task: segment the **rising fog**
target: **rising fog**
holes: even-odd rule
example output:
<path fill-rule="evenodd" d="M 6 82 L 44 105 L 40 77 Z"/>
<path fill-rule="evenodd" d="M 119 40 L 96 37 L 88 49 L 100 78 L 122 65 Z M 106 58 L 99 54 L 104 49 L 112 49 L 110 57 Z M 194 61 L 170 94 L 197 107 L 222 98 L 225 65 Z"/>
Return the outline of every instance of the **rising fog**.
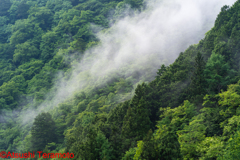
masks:
<path fill-rule="evenodd" d="M 140 74 L 135 82 L 142 81 L 151 80 L 155 77 L 157 70 L 163 64 L 169 65 L 177 58 L 179 54 L 189 47 L 189 45 L 198 43 L 204 36 L 204 34 L 214 26 L 214 22 L 223 5 L 232 5 L 236 0 L 148 0 L 146 10 L 141 13 L 135 13 L 135 15 L 125 17 L 112 25 L 110 29 L 98 33 L 97 36 L 100 40 L 100 44 L 86 51 L 80 61 L 74 61 L 72 64 L 72 73 L 68 77 L 63 74 L 59 74 L 59 80 L 55 86 L 56 90 L 52 93 L 54 96 L 44 102 L 39 106 L 37 111 L 32 109 L 25 111 L 23 123 L 32 121 L 38 113 L 42 110 L 46 111 L 64 101 L 78 91 L 92 89 L 103 85 L 110 82 L 115 75 L 119 75 L 125 78 L 129 78 L 132 74 L 136 73 Z M 93 28 L 95 27 L 93 23 Z"/>
<path fill-rule="evenodd" d="M 137 72 L 141 74 L 139 80 L 152 80 L 145 77 L 153 76 L 151 77 L 154 78 L 155 74 L 162 64 L 170 64 L 178 57 L 179 53 L 185 50 L 189 45 L 198 43 L 200 39 L 204 38 L 204 34 L 214 26 L 214 22 L 223 5 L 232 5 L 236 0 L 152 0 L 147 2 L 147 9 L 143 12 L 132 16 L 128 16 L 120 20 L 116 23 L 107 31 L 98 33 L 97 36 L 100 40 L 100 45 L 85 52 L 84 56 L 80 62 L 74 62 L 72 76 L 67 80 L 63 79 L 56 85 L 59 86 L 55 96 L 52 102 L 54 106 L 63 101 L 75 92 L 80 90 L 87 86 L 103 85 L 111 80 L 112 76 L 116 74 L 124 76 L 126 78 Z"/>

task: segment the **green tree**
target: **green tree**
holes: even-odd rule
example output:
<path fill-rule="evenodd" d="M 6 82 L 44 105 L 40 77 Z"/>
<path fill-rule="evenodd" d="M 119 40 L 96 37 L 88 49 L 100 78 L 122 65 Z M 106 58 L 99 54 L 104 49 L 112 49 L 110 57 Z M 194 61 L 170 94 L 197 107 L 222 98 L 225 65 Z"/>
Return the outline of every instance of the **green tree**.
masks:
<path fill-rule="evenodd" d="M 223 108 L 221 112 L 221 113 L 225 118 L 229 118 L 233 116 L 234 115 L 239 114 L 238 108 L 240 104 L 239 100 L 240 98 L 240 81 L 236 84 L 232 84 L 228 86 L 228 90 L 224 92 L 218 94 L 220 98 L 218 102 L 220 106 L 224 107 Z"/>
<path fill-rule="evenodd" d="M 225 61 L 223 56 L 219 54 L 217 54 L 213 52 L 210 58 L 208 59 L 204 73 L 206 76 L 206 80 L 208 84 L 208 92 L 211 93 L 219 93 L 221 90 L 222 89 L 226 90 L 227 85 L 231 83 L 231 78 L 234 76 L 235 72 L 233 69 L 230 69 L 230 65 L 226 62 Z"/>
<path fill-rule="evenodd" d="M 153 130 L 150 130 L 147 135 L 146 135 L 142 141 L 138 141 L 138 142 L 134 157 L 132 158 L 135 160 L 152 159 L 150 160 L 157 159 L 158 159 L 158 155 L 157 144 L 154 139 L 154 137 L 152 131 Z"/>
<path fill-rule="evenodd" d="M 122 127 L 125 115 L 127 114 L 127 112 L 129 105 L 130 101 L 125 101 L 124 103 L 120 104 L 119 104 L 113 109 L 112 109 L 108 115 L 108 124 L 110 125 L 111 131 L 110 137 L 109 140 L 112 145 L 113 149 L 113 153 L 112 151 L 113 156 L 117 159 L 120 159 L 122 152 L 123 154 L 126 150 L 122 147 L 123 141 L 124 140 L 122 136 L 121 135 Z"/>
<path fill-rule="evenodd" d="M 205 138 L 205 132 L 206 128 L 203 123 L 203 119 L 200 114 L 200 116 L 198 116 L 194 117 L 194 120 L 192 121 L 181 130 L 177 131 L 178 136 L 179 136 L 178 140 L 180 144 L 181 154 L 182 154 L 184 159 L 198 159 L 200 156 L 198 151 L 197 153 L 197 147 Z"/>
<path fill-rule="evenodd" d="M 110 145 L 108 141 L 105 136 L 101 132 L 97 132 L 95 129 L 91 128 L 90 128 L 87 135 L 87 139 L 81 143 L 80 144 L 80 148 L 79 158 L 87 160 L 97 159 L 110 160 L 113 158 L 112 155 L 112 150 Z"/>
<path fill-rule="evenodd" d="M 39 55 L 39 50 L 32 44 L 27 41 L 27 42 L 20 44 L 16 45 L 16 48 L 14 52 L 15 54 L 13 56 L 13 62 L 17 64 L 22 64 L 27 62 L 30 61 L 31 58 L 35 58 L 37 59 Z"/>
<path fill-rule="evenodd" d="M 231 137 L 228 141 L 226 147 L 227 148 L 223 151 L 223 155 L 219 155 L 217 159 L 218 160 L 219 160 L 238 159 L 240 158 L 240 135 L 239 128 Z"/>
<path fill-rule="evenodd" d="M 9 22 L 9 18 L 6 16 L 0 16 L 0 37 L 1 35 L 0 42 L 3 43 L 7 43 L 7 41 L 11 34 L 12 28 L 11 30 L 12 25 L 7 22 Z"/>
<path fill-rule="evenodd" d="M 159 70 L 158 68 L 158 73 L 157 71 L 158 76 L 162 76 L 163 74 L 167 69 L 165 65 L 163 64 Z"/>
<path fill-rule="evenodd" d="M 34 120 L 34 122 L 31 131 L 31 136 L 32 134 L 31 140 L 32 146 L 32 150 L 37 151 L 43 150 L 48 143 L 55 142 L 57 141 L 57 138 L 55 133 L 56 129 L 55 123 L 51 115 L 47 112 L 48 113 L 42 112 L 44 113 L 40 113 Z"/>
<path fill-rule="evenodd" d="M 20 85 L 17 81 L 17 83 L 14 81 L 10 81 L 6 83 L 5 83 L 1 86 L 0 87 L 0 109 L 5 108 L 9 108 L 13 109 L 17 107 L 20 96 L 21 95 L 24 93 L 20 91 L 19 90 L 18 86 L 19 88 L 22 84 L 24 87 L 25 83 L 21 84 L 21 83 L 24 78 L 21 76 L 17 77 L 15 79 L 16 81 L 19 77 L 20 83 Z"/>
<path fill-rule="evenodd" d="M 48 32 L 42 36 L 42 41 L 40 45 L 40 50 L 42 51 L 41 55 L 41 59 L 45 61 L 45 62 L 50 60 L 54 55 L 54 52 L 58 38 L 58 36 L 56 32 L 51 31 L 49 32 Z"/>
<path fill-rule="evenodd" d="M 12 27 L 12 34 L 10 40 L 10 44 L 14 45 L 14 46 L 20 43 L 23 43 L 29 40 L 33 42 L 37 41 L 39 44 L 39 40 L 42 35 L 42 30 L 39 26 L 38 24 L 34 23 L 29 19 L 20 19 L 22 20 L 17 20 L 15 24 Z"/>
<path fill-rule="evenodd" d="M 199 52 L 198 52 L 196 57 L 195 60 L 193 75 L 191 78 L 191 81 L 190 88 L 192 96 L 200 95 L 204 95 L 206 91 L 205 92 L 206 84 L 205 78 L 204 74 L 205 64 L 202 54 Z"/>
<path fill-rule="evenodd" d="M 28 11 L 30 7 L 30 5 L 26 4 L 27 3 L 22 1 L 18 6 L 16 13 L 16 19 L 24 19 L 28 18 Z"/>
<path fill-rule="evenodd" d="M 150 115 L 151 113 L 149 107 L 150 107 L 149 103 L 146 99 L 145 94 L 146 94 L 147 86 L 144 82 L 142 85 L 138 85 L 135 91 L 135 93 L 134 97 L 133 97 L 123 123 L 122 134 L 127 138 L 133 138 L 142 139 L 152 127 L 152 123 L 150 120 Z"/>
<path fill-rule="evenodd" d="M 7 16 L 9 14 L 8 11 L 10 9 L 11 5 L 12 5 L 10 0 L 0 0 L 0 5 L 1 3 L 0 10 L 0 16 Z"/>
<path fill-rule="evenodd" d="M 130 4 L 131 7 L 134 8 L 140 8 L 143 4 L 143 0 L 123 0 L 127 3 Z"/>
<path fill-rule="evenodd" d="M 51 26 L 53 18 L 53 14 L 51 10 L 46 7 L 38 7 L 34 6 L 36 7 L 31 7 L 28 12 L 29 14 L 29 19 L 31 19 L 32 23 L 37 24 L 43 29 L 41 30 L 46 30 L 51 28 Z"/>
<path fill-rule="evenodd" d="M 215 137 L 207 137 L 199 144 L 198 145 L 196 151 L 200 153 L 201 154 L 201 158 L 199 159 L 208 160 L 217 159 L 218 157 L 222 155 L 224 147 L 224 143 L 221 138 L 222 137 L 218 137 L 214 136 Z"/>
<path fill-rule="evenodd" d="M 154 134 L 152 139 L 148 135 L 146 138 L 145 143 L 152 147 L 154 146 L 154 150 L 151 151 L 147 149 L 142 150 L 142 153 L 146 154 L 145 155 L 145 156 L 150 155 L 156 159 L 176 159 L 181 158 L 180 147 L 180 143 L 178 142 L 178 138 L 177 131 L 183 129 L 186 124 L 192 119 L 192 117 L 196 115 L 196 107 L 188 101 L 185 101 L 183 105 L 175 108 L 174 109 L 166 108 L 165 109 L 161 108 L 161 112 L 163 112 L 160 117 L 161 120 L 159 121 L 157 125 L 158 129 L 157 129 Z M 147 151 L 149 152 L 145 152 L 145 150 Z"/>

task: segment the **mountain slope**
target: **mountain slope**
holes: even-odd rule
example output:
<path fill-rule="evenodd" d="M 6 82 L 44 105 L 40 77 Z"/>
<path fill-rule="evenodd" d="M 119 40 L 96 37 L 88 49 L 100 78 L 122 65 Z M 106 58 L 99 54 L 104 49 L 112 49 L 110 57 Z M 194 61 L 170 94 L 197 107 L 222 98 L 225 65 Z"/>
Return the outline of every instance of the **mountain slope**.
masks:
<path fill-rule="evenodd" d="M 214 26 L 198 44 L 190 46 L 186 51 L 180 53 L 175 62 L 169 65 L 162 65 L 158 71 L 155 79 L 148 83 L 141 83 L 141 81 L 152 79 L 153 71 L 145 66 L 140 67 L 139 71 L 129 71 L 130 75 L 124 74 L 128 68 L 124 68 L 118 73 L 110 74 L 110 81 L 108 76 L 97 79 L 90 79 L 89 70 L 80 73 L 76 79 L 80 79 L 76 84 L 82 84 L 82 77 L 87 80 L 87 87 L 75 92 L 65 100 L 66 93 L 57 93 L 64 98 L 55 103 L 54 94 L 58 88 L 64 88 L 64 84 L 56 83 L 58 79 L 53 73 L 63 70 L 63 79 L 71 79 L 71 65 L 80 59 L 84 59 L 81 53 L 86 49 L 100 44 L 90 29 L 90 23 L 97 24 L 104 28 L 108 27 L 108 13 L 115 7 L 115 17 L 120 17 L 125 15 L 118 15 L 116 10 L 129 9 L 126 4 L 130 4 L 136 11 L 143 5 L 142 1 L 133 0 L 131 1 L 78 1 L 45 1 L 13 1 L 11 9 L 6 0 L 6 6 L 10 10 L 1 16 L 3 24 L 1 27 L 6 28 L 5 34 L 1 40 L 1 73 L 0 102 L 1 115 L 0 136 L 0 148 L 5 151 L 18 152 L 23 152 L 42 150 L 46 153 L 61 152 L 71 152 L 75 154 L 75 159 L 198 159 L 229 159 L 239 157 L 238 148 L 234 147 L 238 145 L 239 105 L 240 92 L 239 88 L 239 62 L 238 25 L 239 0 L 232 7 L 224 6 L 217 18 Z M 140 71 L 149 70 L 149 74 L 142 76 Z M 93 55 L 89 54 L 86 60 L 91 60 Z M 33 125 L 31 121 L 35 117 Z"/>

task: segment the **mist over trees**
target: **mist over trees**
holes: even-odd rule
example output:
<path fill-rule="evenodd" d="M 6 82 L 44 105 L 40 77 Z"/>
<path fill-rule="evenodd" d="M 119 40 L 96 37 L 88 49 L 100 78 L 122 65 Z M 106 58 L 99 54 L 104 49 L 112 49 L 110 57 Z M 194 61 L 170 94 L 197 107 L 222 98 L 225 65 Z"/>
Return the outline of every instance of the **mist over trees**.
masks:
<path fill-rule="evenodd" d="M 119 19 L 146 11 L 147 3 L 141 0 L 34 0 L 0 0 L 0 123 L 0 151 L 24 153 L 31 151 L 42 151 L 46 153 L 74 153 L 74 159 L 91 160 L 127 160 L 204 159 L 208 160 L 213 159 L 224 160 L 240 158 L 239 124 L 240 120 L 240 69 L 239 18 L 240 0 L 236 1 L 231 7 L 226 5 L 222 7 L 217 17 L 213 28 L 206 33 L 204 38 L 197 44 L 191 45 L 183 52 L 179 51 L 179 55 L 172 64 L 163 63 L 152 73 L 151 67 L 156 62 L 145 64 L 139 61 L 138 71 L 131 68 L 135 65 L 131 61 L 117 68 L 118 72 L 109 71 L 106 75 L 107 69 L 102 63 L 110 63 L 107 61 L 92 63 L 92 57 L 102 55 L 86 54 L 86 50 L 93 54 L 96 48 L 101 45 L 101 37 L 96 35 L 104 33 L 111 34 L 112 30 L 107 29 L 117 23 Z M 95 65 L 102 70 L 94 70 L 86 65 L 81 66 L 76 64 L 80 61 L 89 62 L 88 65 Z M 70 83 L 75 88 L 67 98 L 59 95 L 65 95 L 69 93 L 64 83 Z M 103 59 L 115 60 L 118 55 L 110 54 Z M 119 45 L 115 45 L 109 52 L 119 51 Z M 91 79 L 93 74 L 97 74 L 96 79 Z M 78 89 L 79 85 L 84 85 L 83 89 Z M 75 66 L 79 71 L 73 72 Z M 114 44 L 121 44 L 120 40 Z M 58 75 L 63 79 L 61 82 Z"/>

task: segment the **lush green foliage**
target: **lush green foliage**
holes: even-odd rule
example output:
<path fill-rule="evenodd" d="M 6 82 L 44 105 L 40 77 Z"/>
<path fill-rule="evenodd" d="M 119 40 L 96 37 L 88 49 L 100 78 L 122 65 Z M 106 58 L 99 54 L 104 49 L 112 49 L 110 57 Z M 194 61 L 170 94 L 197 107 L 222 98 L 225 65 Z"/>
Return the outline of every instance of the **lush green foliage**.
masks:
<path fill-rule="evenodd" d="M 71 152 L 75 154 L 74 159 L 92 160 L 97 159 L 107 160 L 118 159 L 128 160 L 161 159 L 207 159 L 238 159 L 240 155 L 239 141 L 240 109 L 240 67 L 239 18 L 240 1 L 236 2 L 231 8 L 224 6 L 216 20 L 215 25 L 197 45 L 190 46 L 185 52 L 180 53 L 174 63 L 168 66 L 162 65 L 153 81 L 149 83 L 140 83 L 136 86 L 138 74 L 129 76 L 113 75 L 113 80 L 103 85 L 88 86 L 80 92 L 76 92 L 72 97 L 52 108 L 44 107 L 49 111 L 38 114 L 33 122 L 29 122 L 22 113 L 35 115 L 31 112 L 47 99 L 51 101 L 52 94 L 45 95 L 59 86 L 53 86 L 57 81 L 55 74 L 61 71 L 68 80 L 71 70 L 71 64 L 81 59 L 83 53 L 86 49 L 98 44 L 98 40 L 90 27 L 92 22 L 104 29 L 108 28 L 110 23 L 114 23 L 118 19 L 124 17 L 124 10 L 129 9 L 128 5 L 134 10 L 139 10 L 144 4 L 142 0 L 126 0 L 122 1 L 96 0 L 0 0 L 0 123 L 0 150 L 16 152 L 27 152 L 33 150 L 41 150 L 47 153 L 58 152 Z M 81 76 L 88 76 L 82 72 Z M 107 17 L 111 13 L 113 17 Z"/>

